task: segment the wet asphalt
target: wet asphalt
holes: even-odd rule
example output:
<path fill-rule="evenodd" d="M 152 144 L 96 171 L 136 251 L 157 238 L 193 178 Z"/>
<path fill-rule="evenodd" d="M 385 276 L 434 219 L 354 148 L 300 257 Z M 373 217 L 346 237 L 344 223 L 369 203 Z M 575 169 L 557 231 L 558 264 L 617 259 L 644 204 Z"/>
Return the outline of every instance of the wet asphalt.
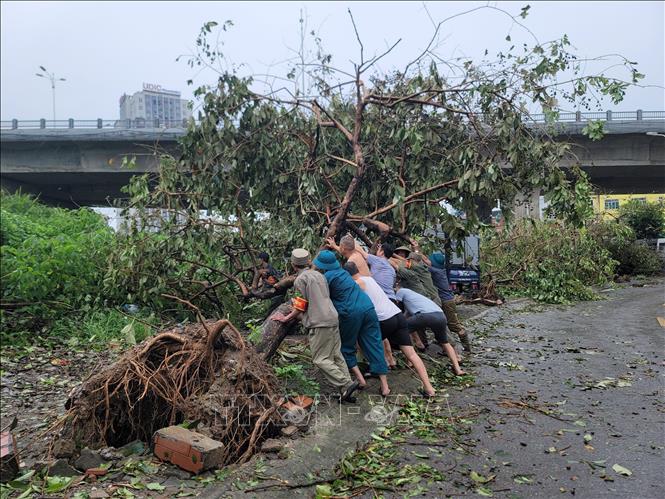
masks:
<path fill-rule="evenodd" d="M 608 498 L 665 498 L 665 403 L 663 374 L 665 370 L 665 329 L 658 324 L 657 316 L 665 317 L 665 280 L 657 278 L 637 287 L 629 285 L 601 292 L 602 300 L 563 306 L 548 306 L 517 300 L 479 314 L 481 307 L 460 307 L 468 328 L 473 335 L 474 353 L 464 365 L 476 377 L 472 386 L 443 387 L 435 404 L 444 405 L 452 416 L 464 416 L 468 433 L 455 442 L 442 432 L 438 446 L 400 444 L 395 459 L 402 464 L 424 463 L 446 473 L 443 480 L 418 483 L 418 488 L 383 492 L 384 497 L 402 497 L 410 493 L 420 497 L 488 496 L 512 498 L 557 497 Z M 232 485 L 239 480 L 248 480 L 258 468 L 262 477 L 277 477 L 294 485 L 333 475 L 334 466 L 348 452 L 367 442 L 392 408 L 371 392 L 362 395 L 355 407 L 322 403 L 306 434 L 294 440 L 284 440 L 283 460 L 260 454 L 232 474 L 226 483 L 206 488 L 200 497 L 314 497 L 314 488 L 287 489 L 278 487 L 260 492 L 242 492 Z M 393 393 L 414 394 L 419 383 L 407 369 L 390 375 Z"/>

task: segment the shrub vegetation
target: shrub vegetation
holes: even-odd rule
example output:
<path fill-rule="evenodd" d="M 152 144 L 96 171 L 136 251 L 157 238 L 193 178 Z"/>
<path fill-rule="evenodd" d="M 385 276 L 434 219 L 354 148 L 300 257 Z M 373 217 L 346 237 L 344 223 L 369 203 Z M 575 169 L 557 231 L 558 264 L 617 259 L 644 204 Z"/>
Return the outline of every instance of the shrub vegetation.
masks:
<path fill-rule="evenodd" d="M 2 327 L 11 329 L 22 328 L 33 329 L 38 328 L 47 322 L 65 315 L 89 309 L 103 298 L 100 293 L 106 262 L 114 241 L 113 232 L 102 216 L 89 209 L 70 210 L 45 206 L 29 196 L 20 194 L 9 195 L 3 191 L 2 196 L 0 255 L 2 263 Z"/>
<path fill-rule="evenodd" d="M 531 297 L 539 301 L 550 303 L 565 303 L 577 300 L 589 300 L 595 297 L 592 287 L 606 284 L 612 279 L 616 266 L 616 261 L 612 259 L 610 252 L 592 236 L 588 228 L 578 228 L 556 221 L 521 220 L 516 222 L 510 230 L 499 233 L 489 233 L 483 238 L 482 247 L 486 284 L 493 283 L 509 294 Z"/>

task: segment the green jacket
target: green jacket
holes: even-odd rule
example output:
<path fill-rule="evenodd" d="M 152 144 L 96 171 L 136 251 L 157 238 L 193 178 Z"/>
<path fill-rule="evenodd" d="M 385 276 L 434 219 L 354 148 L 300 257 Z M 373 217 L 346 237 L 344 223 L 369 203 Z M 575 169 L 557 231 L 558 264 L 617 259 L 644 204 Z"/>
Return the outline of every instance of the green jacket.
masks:
<path fill-rule="evenodd" d="M 433 301 L 441 307 L 441 301 L 436 288 L 432 280 L 430 273 L 424 265 L 420 264 L 413 264 L 409 270 L 401 264 L 396 271 L 397 278 L 399 279 L 402 287 L 409 289 L 426 297 Z"/>

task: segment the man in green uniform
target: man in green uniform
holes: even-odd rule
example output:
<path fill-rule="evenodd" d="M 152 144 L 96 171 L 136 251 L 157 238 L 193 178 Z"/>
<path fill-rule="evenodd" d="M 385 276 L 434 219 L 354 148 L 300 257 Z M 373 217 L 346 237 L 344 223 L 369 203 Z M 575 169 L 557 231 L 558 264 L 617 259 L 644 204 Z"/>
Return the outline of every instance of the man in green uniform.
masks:
<path fill-rule="evenodd" d="M 300 296 L 294 299 L 294 305 L 292 311 L 286 316 L 279 313 L 273 315 L 273 319 L 282 322 L 287 322 L 300 319 L 308 331 L 310 348 L 313 362 L 322 372 L 328 382 L 339 391 L 341 400 L 351 402 L 356 401 L 352 394 L 359 388 L 359 383 L 352 381 L 345 361 L 341 351 L 341 340 L 337 312 L 330 298 L 328 286 L 325 278 L 320 272 L 310 269 L 310 256 L 307 250 L 300 248 L 292 250 L 291 263 L 298 275 L 293 285 Z"/>

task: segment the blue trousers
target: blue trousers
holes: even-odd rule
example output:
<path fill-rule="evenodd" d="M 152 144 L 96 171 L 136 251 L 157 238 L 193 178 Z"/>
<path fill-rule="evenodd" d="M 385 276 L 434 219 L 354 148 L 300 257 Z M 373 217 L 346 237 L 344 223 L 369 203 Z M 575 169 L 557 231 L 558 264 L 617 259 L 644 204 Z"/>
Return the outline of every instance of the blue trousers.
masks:
<path fill-rule="evenodd" d="M 359 344 L 363 352 L 369 363 L 370 372 L 377 375 L 388 373 L 388 367 L 385 360 L 380 327 L 378 318 L 374 309 L 371 309 L 366 311 L 355 313 L 349 316 L 339 316 L 339 326 L 341 338 L 341 351 L 344 358 L 349 369 L 357 366 L 357 360 L 356 355 L 357 349 L 356 344 Z"/>

